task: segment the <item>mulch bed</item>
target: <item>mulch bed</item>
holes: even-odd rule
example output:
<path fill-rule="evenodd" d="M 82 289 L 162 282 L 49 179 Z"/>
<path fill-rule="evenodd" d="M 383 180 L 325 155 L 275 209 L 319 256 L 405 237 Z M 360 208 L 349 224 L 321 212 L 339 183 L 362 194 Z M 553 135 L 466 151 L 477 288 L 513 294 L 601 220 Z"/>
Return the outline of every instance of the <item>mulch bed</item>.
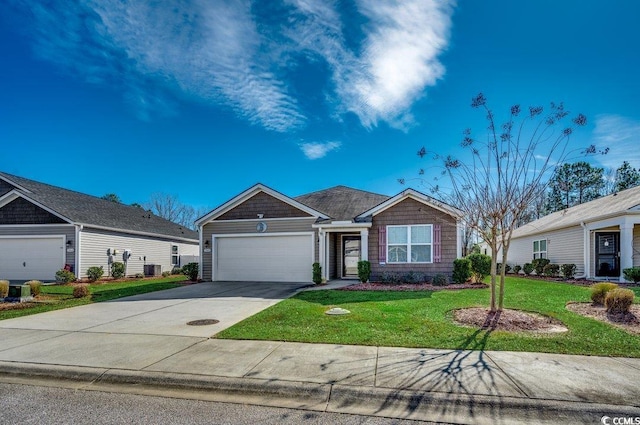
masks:
<path fill-rule="evenodd" d="M 393 284 L 379 283 L 373 282 L 375 283 L 359 283 L 342 288 L 338 290 L 351 291 L 431 291 L 448 290 L 471 289 L 483 289 L 489 286 L 485 284 L 452 284 L 444 286 L 438 286 L 430 284 Z"/>
<path fill-rule="evenodd" d="M 553 318 L 533 313 L 516 310 L 512 310 L 506 309 L 499 312 L 491 313 L 489 309 L 478 307 L 459 309 L 454 311 L 454 319 L 458 324 L 475 327 L 485 330 L 495 330 L 511 332 L 524 332 L 550 334 L 564 332 L 568 330 L 561 322 Z"/>
<path fill-rule="evenodd" d="M 588 303 L 568 303 L 565 307 L 569 310 L 580 315 L 598 320 L 634 334 L 640 335 L 640 305 L 635 304 L 630 307 L 630 312 L 625 314 L 617 315 L 608 314 L 604 306 L 599 306 Z"/>

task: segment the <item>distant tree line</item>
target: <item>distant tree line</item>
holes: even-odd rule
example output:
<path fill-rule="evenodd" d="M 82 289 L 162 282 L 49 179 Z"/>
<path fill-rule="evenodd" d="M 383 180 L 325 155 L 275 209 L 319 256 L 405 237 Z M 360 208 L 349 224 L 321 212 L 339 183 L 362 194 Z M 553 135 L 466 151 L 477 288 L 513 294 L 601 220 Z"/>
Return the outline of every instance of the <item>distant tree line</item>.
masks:
<path fill-rule="evenodd" d="M 520 224 L 525 224 L 548 214 L 559 211 L 614 193 L 640 185 L 640 169 L 633 168 L 628 161 L 624 161 L 622 165 L 616 169 L 605 170 L 601 167 L 595 167 L 584 161 L 572 163 L 566 163 L 556 168 L 548 183 L 548 188 L 541 197 L 530 205 Z"/>
<path fill-rule="evenodd" d="M 180 201 L 177 196 L 163 193 L 155 193 L 150 196 L 150 200 L 142 204 L 138 203 L 132 203 L 131 206 L 137 207 L 149 211 L 158 216 L 174 222 L 190 229 L 195 229 L 195 220 L 206 213 L 209 209 L 201 208 L 197 209 L 192 206 L 184 204 Z M 118 195 L 114 193 L 108 193 L 100 198 L 117 203 L 123 203 Z"/>

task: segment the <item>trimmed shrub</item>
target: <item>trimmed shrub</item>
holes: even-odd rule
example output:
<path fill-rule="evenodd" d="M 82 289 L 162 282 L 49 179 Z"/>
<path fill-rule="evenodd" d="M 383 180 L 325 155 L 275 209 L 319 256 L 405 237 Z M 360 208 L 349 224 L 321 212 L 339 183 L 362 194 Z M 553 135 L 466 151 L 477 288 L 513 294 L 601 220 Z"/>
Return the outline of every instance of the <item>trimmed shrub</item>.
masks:
<path fill-rule="evenodd" d="M 38 280 L 31 280 L 24 283 L 30 286 L 31 295 L 35 297 L 39 295 L 40 295 L 41 292 L 42 282 Z"/>
<path fill-rule="evenodd" d="M 125 267 L 124 263 L 120 262 L 113 262 L 111 265 L 111 276 L 115 279 L 119 279 L 124 277 L 125 273 Z"/>
<path fill-rule="evenodd" d="M 554 277 L 558 275 L 560 270 L 560 265 L 556 264 L 549 263 L 544 266 L 543 270 L 543 274 L 548 277 Z"/>
<path fill-rule="evenodd" d="M 532 263 L 525 263 L 523 267 L 523 271 L 525 275 L 529 276 L 534 270 L 534 267 Z"/>
<path fill-rule="evenodd" d="M 88 279 L 90 282 L 94 282 L 100 279 L 104 274 L 104 270 L 102 266 L 92 266 L 87 269 L 87 275 Z"/>
<path fill-rule="evenodd" d="M 145 277 L 143 273 L 137 273 L 133 276 L 138 279 L 143 279 Z"/>
<path fill-rule="evenodd" d="M 171 272 L 167 271 L 165 271 L 161 273 L 161 276 L 167 278 L 165 277 L 169 277 L 171 274 Z"/>
<path fill-rule="evenodd" d="M 539 258 L 532 260 L 532 264 L 536 273 L 536 275 L 541 276 L 544 274 L 544 267 L 551 262 L 549 261 L 551 260 L 544 258 Z"/>
<path fill-rule="evenodd" d="M 454 260 L 453 265 L 453 271 L 452 278 L 453 282 L 461 284 L 467 282 L 471 278 L 472 274 L 472 262 L 467 258 L 460 258 Z"/>
<path fill-rule="evenodd" d="M 322 270 L 321 266 L 319 262 L 314 262 L 312 265 L 312 280 L 315 284 L 319 284 L 322 283 Z"/>
<path fill-rule="evenodd" d="M 89 296 L 89 285 L 87 284 L 76 284 L 78 285 L 74 285 L 73 292 L 73 297 L 76 298 L 82 298 L 88 296 Z"/>
<path fill-rule="evenodd" d="M 433 277 L 432 284 L 435 286 L 445 286 L 449 284 L 449 280 L 448 280 L 447 276 L 446 276 L 442 274 L 437 274 Z"/>
<path fill-rule="evenodd" d="M 197 262 L 192 262 L 187 264 L 182 267 L 182 273 L 186 275 L 191 281 L 196 281 L 198 277 L 199 270 L 199 266 Z"/>
<path fill-rule="evenodd" d="M 640 267 L 631 267 L 633 268 L 629 268 L 623 269 L 623 275 L 626 280 L 635 282 L 636 283 L 640 282 Z"/>
<path fill-rule="evenodd" d="M 370 262 L 365 260 L 366 261 L 360 261 L 357 263 L 358 275 L 360 282 L 365 283 L 370 279 L 371 273 L 371 266 Z"/>
<path fill-rule="evenodd" d="M 491 271 L 491 257 L 487 255 L 476 253 L 467 256 L 466 258 L 471 261 L 471 269 L 473 278 L 476 283 L 479 283 L 483 281 L 485 277 L 489 275 Z"/>
<path fill-rule="evenodd" d="M 606 296 L 607 293 L 612 290 L 618 288 L 617 284 L 606 282 L 601 282 L 595 284 L 591 286 L 591 299 L 594 305 L 604 305 Z"/>
<path fill-rule="evenodd" d="M 381 276 L 381 283 L 393 284 L 397 284 L 402 283 L 402 278 L 400 274 L 392 272 L 384 271 Z"/>
<path fill-rule="evenodd" d="M 606 294 L 605 301 L 605 306 L 608 313 L 613 314 L 623 314 L 628 313 L 630 308 L 633 303 L 634 297 L 635 295 L 633 291 L 629 289 L 616 288 L 611 290 Z"/>
<path fill-rule="evenodd" d="M 7 297 L 9 289 L 9 281 L 5 280 L 0 280 L 0 298 L 3 298 Z"/>
<path fill-rule="evenodd" d="M 58 271 L 57 271 L 55 276 L 57 282 L 64 283 L 64 284 L 72 282 L 76 280 L 76 277 L 74 273 L 68 270 L 62 269 Z"/>
<path fill-rule="evenodd" d="M 517 264 L 515 266 L 514 264 L 513 270 L 515 274 L 519 274 L 522 269 L 522 266 L 521 266 Z"/>
<path fill-rule="evenodd" d="M 171 275 L 188 274 L 180 267 L 177 266 L 173 267 L 170 273 Z"/>
<path fill-rule="evenodd" d="M 576 269 L 576 265 L 574 264 L 562 264 L 560 267 L 564 279 L 573 279 L 575 275 Z"/>

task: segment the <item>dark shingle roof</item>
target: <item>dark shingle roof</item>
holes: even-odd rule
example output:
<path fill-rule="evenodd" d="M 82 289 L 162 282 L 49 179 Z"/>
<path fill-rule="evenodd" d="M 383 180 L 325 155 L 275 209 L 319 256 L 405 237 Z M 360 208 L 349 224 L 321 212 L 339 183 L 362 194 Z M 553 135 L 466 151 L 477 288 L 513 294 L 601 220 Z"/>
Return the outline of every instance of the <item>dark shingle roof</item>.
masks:
<path fill-rule="evenodd" d="M 390 197 L 385 195 L 364 191 L 343 186 L 336 186 L 331 188 L 298 196 L 293 199 L 329 216 L 335 220 L 352 220 L 358 215 L 372 208 L 389 199 Z"/>
<path fill-rule="evenodd" d="M 93 196 L 42 183 L 6 173 L 0 172 L 0 176 L 25 189 L 31 193 L 16 189 L 22 194 L 75 223 L 111 228 L 117 230 L 141 232 L 172 237 L 198 240 L 198 233 L 155 215 L 141 208 L 112 202 Z"/>

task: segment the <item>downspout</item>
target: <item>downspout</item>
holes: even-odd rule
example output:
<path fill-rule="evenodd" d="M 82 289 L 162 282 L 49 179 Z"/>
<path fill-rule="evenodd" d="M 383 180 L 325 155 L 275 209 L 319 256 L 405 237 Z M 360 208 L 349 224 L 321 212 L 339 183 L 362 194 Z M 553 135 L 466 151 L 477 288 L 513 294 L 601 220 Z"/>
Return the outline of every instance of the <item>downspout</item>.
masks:
<path fill-rule="evenodd" d="M 75 243 L 74 241 L 75 249 L 75 270 L 76 278 L 79 279 L 81 278 L 80 272 L 81 270 L 81 233 L 83 229 L 83 225 L 75 225 Z"/>
<path fill-rule="evenodd" d="M 579 279 L 587 279 L 589 275 L 590 257 L 589 249 L 590 243 L 589 231 L 585 224 L 583 220 L 579 223 L 583 230 L 583 259 L 584 265 L 583 270 L 584 270 L 583 274 L 575 277 Z"/>
<path fill-rule="evenodd" d="M 204 256 L 203 235 L 203 227 L 202 225 L 198 225 L 199 243 L 199 251 L 200 257 L 198 263 L 198 274 L 201 279 L 204 279 L 203 274 L 203 262 Z"/>

